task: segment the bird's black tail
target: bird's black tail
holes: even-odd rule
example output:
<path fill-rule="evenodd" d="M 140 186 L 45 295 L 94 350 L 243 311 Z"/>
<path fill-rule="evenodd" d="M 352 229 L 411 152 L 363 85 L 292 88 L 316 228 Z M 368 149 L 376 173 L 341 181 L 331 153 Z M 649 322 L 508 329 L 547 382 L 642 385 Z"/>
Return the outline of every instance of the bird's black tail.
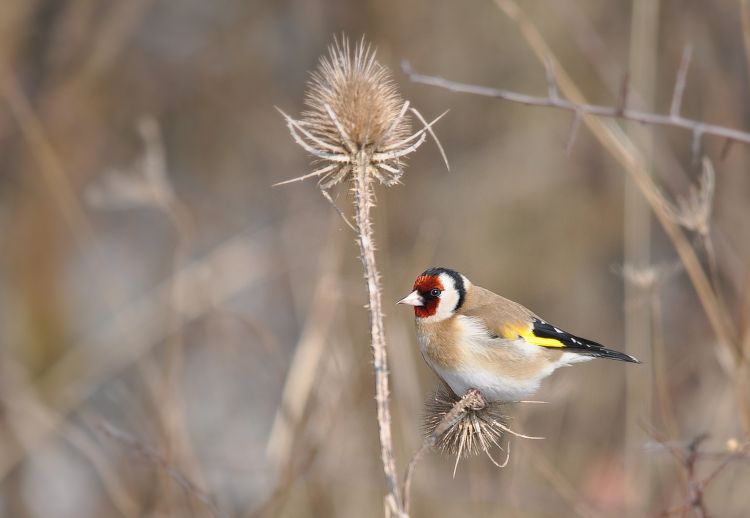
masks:
<path fill-rule="evenodd" d="M 596 357 L 605 358 L 635 363 L 641 363 L 641 361 L 634 357 L 618 351 L 608 349 L 595 342 L 585 341 L 587 345 L 584 349 L 577 351 L 583 354 L 590 355 Z"/>

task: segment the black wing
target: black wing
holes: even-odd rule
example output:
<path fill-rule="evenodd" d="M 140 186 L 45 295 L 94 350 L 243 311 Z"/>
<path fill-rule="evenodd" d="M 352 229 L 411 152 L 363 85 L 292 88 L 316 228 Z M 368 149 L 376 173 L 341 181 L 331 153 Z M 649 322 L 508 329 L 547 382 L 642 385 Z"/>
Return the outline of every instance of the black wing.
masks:
<path fill-rule="evenodd" d="M 540 319 L 534 319 L 532 325 L 532 331 L 534 336 L 545 339 L 550 339 L 560 343 L 562 348 L 571 350 L 571 352 L 575 352 L 596 357 L 606 358 L 635 363 L 641 363 L 639 360 L 632 356 L 606 348 L 599 343 L 570 334 Z"/>

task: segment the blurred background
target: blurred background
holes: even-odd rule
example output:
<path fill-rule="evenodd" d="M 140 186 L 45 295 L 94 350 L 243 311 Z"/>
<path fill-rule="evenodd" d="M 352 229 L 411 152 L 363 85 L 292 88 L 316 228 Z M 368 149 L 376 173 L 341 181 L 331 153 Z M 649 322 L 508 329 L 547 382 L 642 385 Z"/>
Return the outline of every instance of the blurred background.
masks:
<path fill-rule="evenodd" d="M 554 324 L 643 358 L 641 367 L 598 360 L 554 373 L 537 396 L 550 404 L 510 408 L 513 429 L 545 440 L 512 440 L 511 464 L 500 470 L 482 456 L 461 461 L 454 479 L 453 460 L 430 452 L 416 470 L 412 516 L 656 516 L 674 509 L 680 516 L 690 488 L 704 489 L 705 507 L 713 516 L 740 517 L 750 513 L 750 474 L 741 383 L 732 376 L 733 360 L 720 345 L 673 247 L 619 163 L 585 126 L 566 153 L 573 116 L 567 112 L 460 94 L 413 83 L 400 71 L 404 59 L 418 72 L 545 96 L 545 75 L 507 1 L 299 1 L 30 0 L 0 4 L 0 460 L 0 515 L 11 517 L 184 516 L 380 516 L 385 491 L 379 453 L 365 288 L 353 235 L 310 182 L 272 188 L 272 184 L 309 171 L 309 159 L 290 137 L 275 105 L 294 116 L 301 111 L 306 79 L 335 34 L 366 35 L 408 99 L 429 119 L 450 108 L 435 128 L 452 165 L 448 173 L 431 141 L 412 156 L 401 186 L 378 190 L 375 226 L 387 317 L 396 457 L 400 475 L 421 442 L 422 406 L 437 382 L 418 354 L 411 310 L 393 304 L 410 291 L 414 277 L 429 266 L 451 266 L 481 285 L 527 305 Z M 681 113 L 688 117 L 739 129 L 750 128 L 747 1 L 535 1 L 522 8 L 589 101 L 614 106 L 628 76 L 628 105 L 667 114 L 684 46 L 693 48 Z M 697 198 L 709 229 L 684 228 L 742 345 L 750 318 L 750 148 L 705 136 L 701 149 L 715 166 L 715 190 Z M 675 205 L 710 180 L 691 150 L 691 132 L 621 123 L 625 135 L 636 143 L 665 198 Z M 351 207 L 348 189 L 334 191 L 340 206 Z M 702 439 L 690 462 L 690 445 Z M 702 485 L 718 465 L 724 470 Z"/>

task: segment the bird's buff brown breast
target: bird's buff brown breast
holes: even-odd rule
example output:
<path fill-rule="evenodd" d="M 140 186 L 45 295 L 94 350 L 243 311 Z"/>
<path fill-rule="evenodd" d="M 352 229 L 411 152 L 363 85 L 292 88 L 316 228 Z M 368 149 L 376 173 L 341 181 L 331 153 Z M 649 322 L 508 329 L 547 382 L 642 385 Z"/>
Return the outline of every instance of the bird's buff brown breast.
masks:
<path fill-rule="evenodd" d="M 428 323 L 422 323 L 418 318 L 416 324 L 422 353 L 431 364 L 444 369 L 454 369 L 460 366 L 462 362 L 462 355 L 459 340 L 458 323 L 455 317 L 438 322 Z"/>

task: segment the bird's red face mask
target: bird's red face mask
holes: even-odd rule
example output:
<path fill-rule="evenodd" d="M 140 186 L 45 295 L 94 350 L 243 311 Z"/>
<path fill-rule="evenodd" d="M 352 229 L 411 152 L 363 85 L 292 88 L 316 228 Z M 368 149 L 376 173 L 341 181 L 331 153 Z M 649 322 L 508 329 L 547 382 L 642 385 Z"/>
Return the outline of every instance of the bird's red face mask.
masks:
<path fill-rule="evenodd" d="M 425 318 L 435 315 L 440 301 L 440 294 L 444 291 L 444 287 L 438 276 L 423 276 L 418 276 L 413 287 L 413 292 L 398 302 L 398 304 L 406 304 L 414 306 L 415 314 L 419 318 Z"/>

